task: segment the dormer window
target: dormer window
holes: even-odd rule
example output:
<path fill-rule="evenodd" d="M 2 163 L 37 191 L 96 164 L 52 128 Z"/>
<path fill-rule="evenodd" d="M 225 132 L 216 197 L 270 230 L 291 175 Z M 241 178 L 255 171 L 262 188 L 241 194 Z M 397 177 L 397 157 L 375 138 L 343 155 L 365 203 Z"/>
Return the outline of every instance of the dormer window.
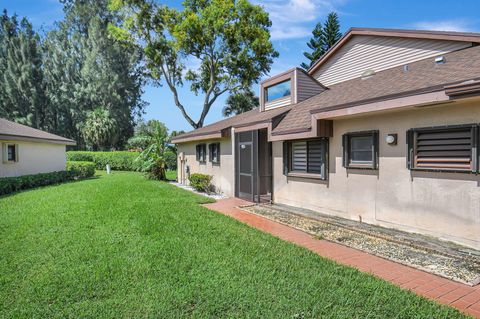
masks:
<path fill-rule="evenodd" d="M 282 98 L 289 97 L 291 94 L 291 80 L 289 79 L 285 81 L 271 86 L 266 88 L 265 91 L 265 101 L 268 102 Z"/>
<path fill-rule="evenodd" d="M 327 89 L 316 80 L 308 75 L 305 71 L 298 68 L 295 68 L 274 76 L 262 82 L 260 86 L 260 110 L 264 111 L 287 106 L 300 102 L 314 95 L 319 94 Z"/>

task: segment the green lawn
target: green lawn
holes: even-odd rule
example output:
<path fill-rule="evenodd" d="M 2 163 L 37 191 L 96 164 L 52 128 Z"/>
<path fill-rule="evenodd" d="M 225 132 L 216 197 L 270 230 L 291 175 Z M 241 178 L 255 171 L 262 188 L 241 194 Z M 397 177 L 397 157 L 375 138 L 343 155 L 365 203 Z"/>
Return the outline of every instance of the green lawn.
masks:
<path fill-rule="evenodd" d="M 91 318 L 150 317 L 161 318 L 195 317 L 288 318 L 462 318 L 461 314 L 450 308 L 436 304 L 368 275 L 321 258 L 307 250 L 265 234 L 198 205 L 206 199 L 161 182 L 145 180 L 142 174 L 116 172 L 94 179 L 38 189 L 0 198 L 0 318 L 86 317 Z"/>

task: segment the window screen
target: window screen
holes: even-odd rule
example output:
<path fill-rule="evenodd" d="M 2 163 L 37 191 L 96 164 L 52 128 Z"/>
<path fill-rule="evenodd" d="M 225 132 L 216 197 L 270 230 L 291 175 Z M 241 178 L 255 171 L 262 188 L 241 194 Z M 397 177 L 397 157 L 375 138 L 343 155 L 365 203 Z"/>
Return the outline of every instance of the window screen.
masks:
<path fill-rule="evenodd" d="M 378 131 L 367 131 L 365 132 L 358 132 L 348 133 L 343 135 L 343 166 L 349 168 L 361 168 L 378 169 Z"/>
<path fill-rule="evenodd" d="M 478 172 L 478 156 L 477 152 L 478 146 L 478 125 L 464 125 L 462 126 L 441 127 L 433 128 L 422 128 L 412 129 L 407 132 L 408 156 L 407 164 L 408 168 L 413 169 Z"/>
<path fill-rule="evenodd" d="M 209 144 L 209 148 L 210 154 L 209 153 L 210 162 L 212 162 L 214 164 L 219 164 L 220 162 L 220 143 L 211 143 L 213 144 Z"/>
<path fill-rule="evenodd" d="M 196 159 L 201 163 L 205 163 L 206 161 L 206 144 L 199 144 L 197 145 L 196 146 Z"/>

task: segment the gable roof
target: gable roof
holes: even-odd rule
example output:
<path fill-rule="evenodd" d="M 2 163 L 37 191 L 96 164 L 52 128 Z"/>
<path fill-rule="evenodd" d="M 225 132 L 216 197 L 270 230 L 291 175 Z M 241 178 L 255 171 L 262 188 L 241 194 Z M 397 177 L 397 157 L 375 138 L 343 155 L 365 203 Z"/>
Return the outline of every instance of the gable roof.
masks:
<path fill-rule="evenodd" d="M 396 97 L 414 95 L 427 92 L 444 91 L 446 86 L 480 78 L 480 45 L 444 54 L 446 64 L 436 64 L 433 57 L 407 64 L 409 69 L 405 71 L 403 66 L 396 67 L 379 72 L 367 79 L 357 78 L 332 85 L 329 89 L 304 101 L 293 105 L 291 110 L 271 133 L 275 135 L 281 135 L 309 131 L 312 123 L 312 113 L 316 113 L 334 109 L 346 108 L 376 101 L 392 99 Z"/>
<path fill-rule="evenodd" d="M 260 112 L 258 108 L 252 110 L 214 123 L 192 131 L 177 136 L 172 139 L 172 143 L 178 143 L 187 142 L 193 140 L 199 140 L 223 137 L 222 132 L 231 128 L 232 127 L 237 127 L 262 123 L 268 123 L 274 118 L 288 112 L 291 107 L 283 107 L 281 108 Z"/>
<path fill-rule="evenodd" d="M 342 47 L 354 36 L 359 35 L 382 36 L 389 37 L 414 38 L 419 39 L 442 40 L 467 42 L 480 43 L 480 33 L 461 32 L 441 31 L 410 30 L 394 29 L 367 28 L 350 28 L 340 40 L 323 55 L 308 69 L 308 73 L 312 74 Z"/>
<path fill-rule="evenodd" d="M 76 145 L 76 141 L 69 139 L 27 126 L 10 121 L 0 118 L 0 139 L 11 140 L 21 140 L 41 142 L 59 144 L 72 145 Z"/>

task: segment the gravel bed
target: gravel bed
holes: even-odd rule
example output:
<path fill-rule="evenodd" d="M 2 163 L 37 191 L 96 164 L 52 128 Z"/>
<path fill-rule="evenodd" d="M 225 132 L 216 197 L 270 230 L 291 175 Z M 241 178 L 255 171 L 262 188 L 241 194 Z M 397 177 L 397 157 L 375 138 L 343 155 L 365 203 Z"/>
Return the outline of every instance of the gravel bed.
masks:
<path fill-rule="evenodd" d="M 222 194 L 214 193 L 209 193 L 209 194 L 201 192 L 196 191 L 193 187 L 189 186 L 176 182 L 169 182 L 169 183 L 185 190 L 190 191 L 196 194 L 200 195 L 217 200 L 225 199 L 228 198 L 228 197 Z"/>
<path fill-rule="evenodd" d="M 243 207 L 242 209 L 301 230 L 320 238 L 360 250 L 431 273 L 473 286 L 480 283 L 480 259 L 477 251 L 453 243 L 445 242 L 423 236 L 356 222 L 335 217 L 329 217 L 317 213 L 314 219 L 310 212 L 289 211 L 285 208 L 275 205 L 255 205 Z"/>

